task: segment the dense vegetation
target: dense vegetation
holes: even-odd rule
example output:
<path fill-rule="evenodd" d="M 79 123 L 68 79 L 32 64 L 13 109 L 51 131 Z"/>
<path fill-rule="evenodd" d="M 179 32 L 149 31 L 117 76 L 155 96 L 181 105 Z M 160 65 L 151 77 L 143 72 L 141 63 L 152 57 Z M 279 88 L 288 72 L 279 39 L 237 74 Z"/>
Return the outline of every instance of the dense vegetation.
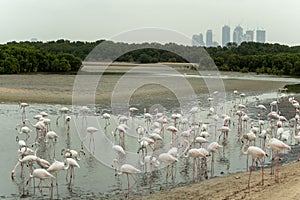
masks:
<path fill-rule="evenodd" d="M 24 73 L 27 72 L 63 72 L 74 71 L 78 70 L 81 65 L 81 59 L 69 53 L 65 53 L 61 52 L 55 54 L 41 49 L 42 50 L 37 49 L 32 46 L 28 45 L 21 44 L 15 45 L 17 44 L 9 44 L 5 45 L 0 45 L 0 73 L 3 74 Z"/>
<path fill-rule="evenodd" d="M 40 42 L 11 42 L 0 46 L 0 73 L 50 72 L 60 72 L 77 71 L 86 57 L 91 60 L 129 62 L 146 63 L 169 62 L 187 62 L 200 63 L 200 66 L 209 65 L 208 57 L 204 50 L 206 50 L 217 66 L 220 70 L 231 71 L 249 72 L 264 73 L 282 75 L 300 75 L 300 46 L 290 47 L 285 45 L 275 44 L 266 44 L 250 42 L 245 42 L 238 46 L 234 43 L 230 43 L 225 47 L 216 47 L 204 48 L 179 45 L 173 43 L 169 43 L 164 45 L 156 43 L 133 44 L 119 43 L 101 40 L 94 42 L 80 42 L 82 41 L 71 42 L 68 40 L 56 40 L 58 41 Z M 94 48 L 101 43 L 101 48 Z M 88 54 L 94 49 L 92 56 Z M 128 53 L 122 54 L 124 52 Z"/>

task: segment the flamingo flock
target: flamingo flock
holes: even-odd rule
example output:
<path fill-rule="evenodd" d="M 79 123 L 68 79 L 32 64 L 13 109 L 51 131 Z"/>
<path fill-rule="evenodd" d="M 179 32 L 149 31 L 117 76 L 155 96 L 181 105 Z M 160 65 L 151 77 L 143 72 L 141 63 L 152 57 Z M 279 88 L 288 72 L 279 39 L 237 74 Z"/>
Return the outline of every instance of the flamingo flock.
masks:
<path fill-rule="evenodd" d="M 66 181 L 68 178 L 68 188 L 71 192 L 75 173 L 74 168 L 80 168 L 78 162 L 84 152 L 82 148 L 79 153 L 69 147 L 61 150 L 61 155 L 56 155 L 56 143 L 59 142 L 61 134 L 65 134 L 67 138 L 70 137 L 70 124 L 69 123 L 71 118 L 68 114 L 69 109 L 65 107 L 59 110 L 61 115 L 57 118 L 57 125 L 58 127 L 59 118 L 63 118 L 64 121 L 62 126 L 64 126 L 66 131 L 65 133 L 58 133 L 52 130 L 51 124 L 51 120 L 45 110 L 33 116 L 33 124 L 29 118 L 28 120 L 25 108 L 29 107 L 29 104 L 25 103 L 21 103 L 20 106 L 22 110 L 21 119 L 21 123 L 16 126 L 17 133 L 16 138 L 18 145 L 17 149 L 18 155 L 16 159 L 16 163 L 11 172 L 11 178 L 14 182 L 17 179 L 25 180 L 28 191 L 31 186 L 35 190 L 36 186 L 43 195 L 43 188 L 49 188 L 49 197 L 53 199 L 53 182 L 55 179 L 57 191 L 57 198 L 59 198 L 58 188 L 65 183 L 58 184 L 58 175 L 59 171 L 66 171 Z M 35 179 L 39 179 L 39 183 L 38 186 L 35 185 Z M 34 131 L 31 129 L 35 129 L 35 138 L 31 135 Z M 17 173 L 19 165 L 20 167 L 20 174 Z"/>
<path fill-rule="evenodd" d="M 85 155 L 83 143 L 92 156 L 99 153 L 97 146 L 97 135 L 102 134 L 111 141 L 111 149 L 106 149 L 117 156 L 111 160 L 112 170 L 116 176 L 126 175 L 127 181 L 127 187 L 126 198 L 138 183 L 142 174 L 146 175 L 151 193 L 158 171 L 162 174 L 166 187 L 175 181 L 179 165 L 184 165 L 185 170 L 181 171 L 192 182 L 198 182 L 209 177 L 214 177 L 214 163 L 226 160 L 225 150 L 230 139 L 236 138 L 236 143 L 240 145 L 240 155 L 247 155 L 246 171 L 249 167 L 249 177 L 247 185 L 250 191 L 252 171 L 260 165 L 262 172 L 262 178 L 261 185 L 264 185 L 264 167 L 270 165 L 273 170 L 274 161 L 276 161 L 276 171 L 271 170 L 276 182 L 280 182 L 279 170 L 280 162 L 280 152 L 288 152 L 293 144 L 300 142 L 299 102 L 285 94 L 279 94 L 277 99 L 270 102 L 261 102 L 257 95 L 252 102 L 245 93 L 234 90 L 230 97 L 232 100 L 228 110 L 214 102 L 219 92 L 215 92 L 207 98 L 207 109 L 203 109 L 197 106 L 193 106 L 189 110 L 169 114 L 157 108 L 152 110 L 145 108 L 142 113 L 137 107 L 129 107 L 128 112 L 115 115 L 105 112 L 97 114 L 91 109 L 85 106 L 80 111 L 85 129 L 85 134 L 82 138 L 82 144 L 79 152 L 67 147 L 61 150 L 61 154 L 57 154 L 55 144 L 60 141 L 61 135 L 66 133 L 56 133 L 51 128 L 51 122 L 46 112 L 41 112 L 33 118 L 37 121 L 33 123 L 27 117 L 25 108 L 30 106 L 24 103 L 20 104 L 22 110 L 21 117 L 21 123 L 16 126 L 17 131 L 16 135 L 18 155 L 17 162 L 11 173 L 12 180 L 17 176 L 16 171 L 20 165 L 20 177 L 26 177 L 29 188 L 31 180 L 36 178 L 40 180 L 38 187 L 42 192 L 42 183 L 49 179 L 49 195 L 53 196 L 54 181 L 58 192 L 59 185 L 63 185 L 58 180 L 58 174 L 65 173 L 68 181 L 68 187 L 71 191 L 74 184 L 75 168 L 81 169 L 79 163 Z M 56 126 L 64 126 L 67 135 L 72 127 L 70 122 L 76 112 L 64 107 L 58 110 L 59 116 L 56 120 Z M 89 118 L 92 115 L 103 121 L 104 127 L 89 124 Z M 288 109 L 281 110 L 286 97 L 289 103 L 283 105 Z M 251 157 L 251 165 L 248 166 L 248 157 Z M 31 135 L 35 128 L 35 138 Z M 132 185 L 130 179 L 134 181 Z"/>

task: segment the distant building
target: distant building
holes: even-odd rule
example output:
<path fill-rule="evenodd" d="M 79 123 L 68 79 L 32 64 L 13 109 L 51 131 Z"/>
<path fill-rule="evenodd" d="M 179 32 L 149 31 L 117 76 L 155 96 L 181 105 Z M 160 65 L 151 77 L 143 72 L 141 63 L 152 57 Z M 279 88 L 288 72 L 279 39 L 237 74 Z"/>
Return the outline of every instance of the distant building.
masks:
<path fill-rule="evenodd" d="M 31 38 L 31 42 L 37 42 L 39 40 L 36 38 Z"/>
<path fill-rule="evenodd" d="M 222 27 L 222 45 L 223 47 L 227 45 L 226 44 L 230 42 L 230 27 L 226 25 Z"/>
<path fill-rule="evenodd" d="M 208 31 L 207 29 L 206 36 L 206 47 L 212 47 L 213 43 L 213 34 L 211 29 L 209 29 Z"/>
<path fill-rule="evenodd" d="M 255 41 L 254 40 L 254 31 L 250 30 L 247 30 L 244 36 L 244 41 L 251 42 Z"/>
<path fill-rule="evenodd" d="M 238 26 L 234 29 L 233 34 L 233 42 L 237 44 L 238 45 L 240 45 L 243 41 L 243 28 L 240 26 Z"/>
<path fill-rule="evenodd" d="M 192 36 L 192 45 L 195 46 L 205 46 L 203 38 L 203 34 L 201 33 L 198 35 L 196 34 Z"/>
<path fill-rule="evenodd" d="M 264 30 L 256 30 L 256 41 L 260 43 L 265 43 L 266 39 L 266 31 Z"/>

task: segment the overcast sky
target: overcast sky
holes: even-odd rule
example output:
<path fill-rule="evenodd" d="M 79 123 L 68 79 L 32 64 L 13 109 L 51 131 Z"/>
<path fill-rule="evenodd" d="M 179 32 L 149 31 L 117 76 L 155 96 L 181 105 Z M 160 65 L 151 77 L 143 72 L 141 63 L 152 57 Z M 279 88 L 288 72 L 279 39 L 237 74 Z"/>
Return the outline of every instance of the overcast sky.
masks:
<path fill-rule="evenodd" d="M 242 0 L 0 0 L 0 22 L 1 26 L 0 33 L 0 43 L 5 43 L 14 40 L 19 41 L 34 38 L 45 41 L 54 40 L 61 38 L 72 40 L 76 40 L 93 41 L 99 39 L 108 39 L 122 32 L 143 27 L 155 27 L 171 29 L 182 33 L 189 37 L 196 33 L 202 32 L 205 35 L 207 29 L 213 29 L 214 40 L 221 43 L 221 29 L 223 25 L 228 24 L 231 28 L 231 38 L 233 29 L 237 25 L 241 25 L 245 30 L 262 28 L 266 30 L 266 41 L 273 43 L 278 42 L 283 44 L 294 45 L 300 45 L 300 0 Z"/>

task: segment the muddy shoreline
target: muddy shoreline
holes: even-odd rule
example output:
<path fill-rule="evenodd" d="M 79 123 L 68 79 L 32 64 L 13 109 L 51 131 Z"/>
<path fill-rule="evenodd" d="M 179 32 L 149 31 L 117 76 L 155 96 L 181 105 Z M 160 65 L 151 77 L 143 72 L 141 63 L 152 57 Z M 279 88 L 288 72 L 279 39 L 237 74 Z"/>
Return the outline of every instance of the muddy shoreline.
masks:
<path fill-rule="evenodd" d="M 24 75 L 0 75 L 0 102 L 12 102 L 19 103 L 17 102 L 37 103 L 60 104 L 72 104 L 72 97 L 75 78 L 76 80 L 76 75 L 47 74 Z M 265 92 L 274 92 L 278 87 L 283 87 L 286 83 L 278 81 L 271 81 L 259 80 L 255 81 L 249 80 L 227 79 L 223 79 L 224 88 L 228 93 L 236 89 L 245 93 L 250 92 L 259 94 Z M 95 102 L 99 104 L 109 105 L 112 97 L 112 91 L 122 76 L 122 75 L 117 74 L 102 76 L 97 88 Z M 140 103 L 146 94 L 155 100 L 154 98 L 169 92 L 166 88 L 155 85 L 149 85 L 136 91 L 132 98 L 133 99 Z M 193 87 L 196 94 L 208 93 L 208 89 L 203 79 L 191 77 L 192 78 L 186 78 Z M 84 95 L 81 99 L 85 102 L 94 102 Z M 180 84 L 176 87 L 180 88 Z M 183 91 L 186 88 L 182 88 Z"/>

